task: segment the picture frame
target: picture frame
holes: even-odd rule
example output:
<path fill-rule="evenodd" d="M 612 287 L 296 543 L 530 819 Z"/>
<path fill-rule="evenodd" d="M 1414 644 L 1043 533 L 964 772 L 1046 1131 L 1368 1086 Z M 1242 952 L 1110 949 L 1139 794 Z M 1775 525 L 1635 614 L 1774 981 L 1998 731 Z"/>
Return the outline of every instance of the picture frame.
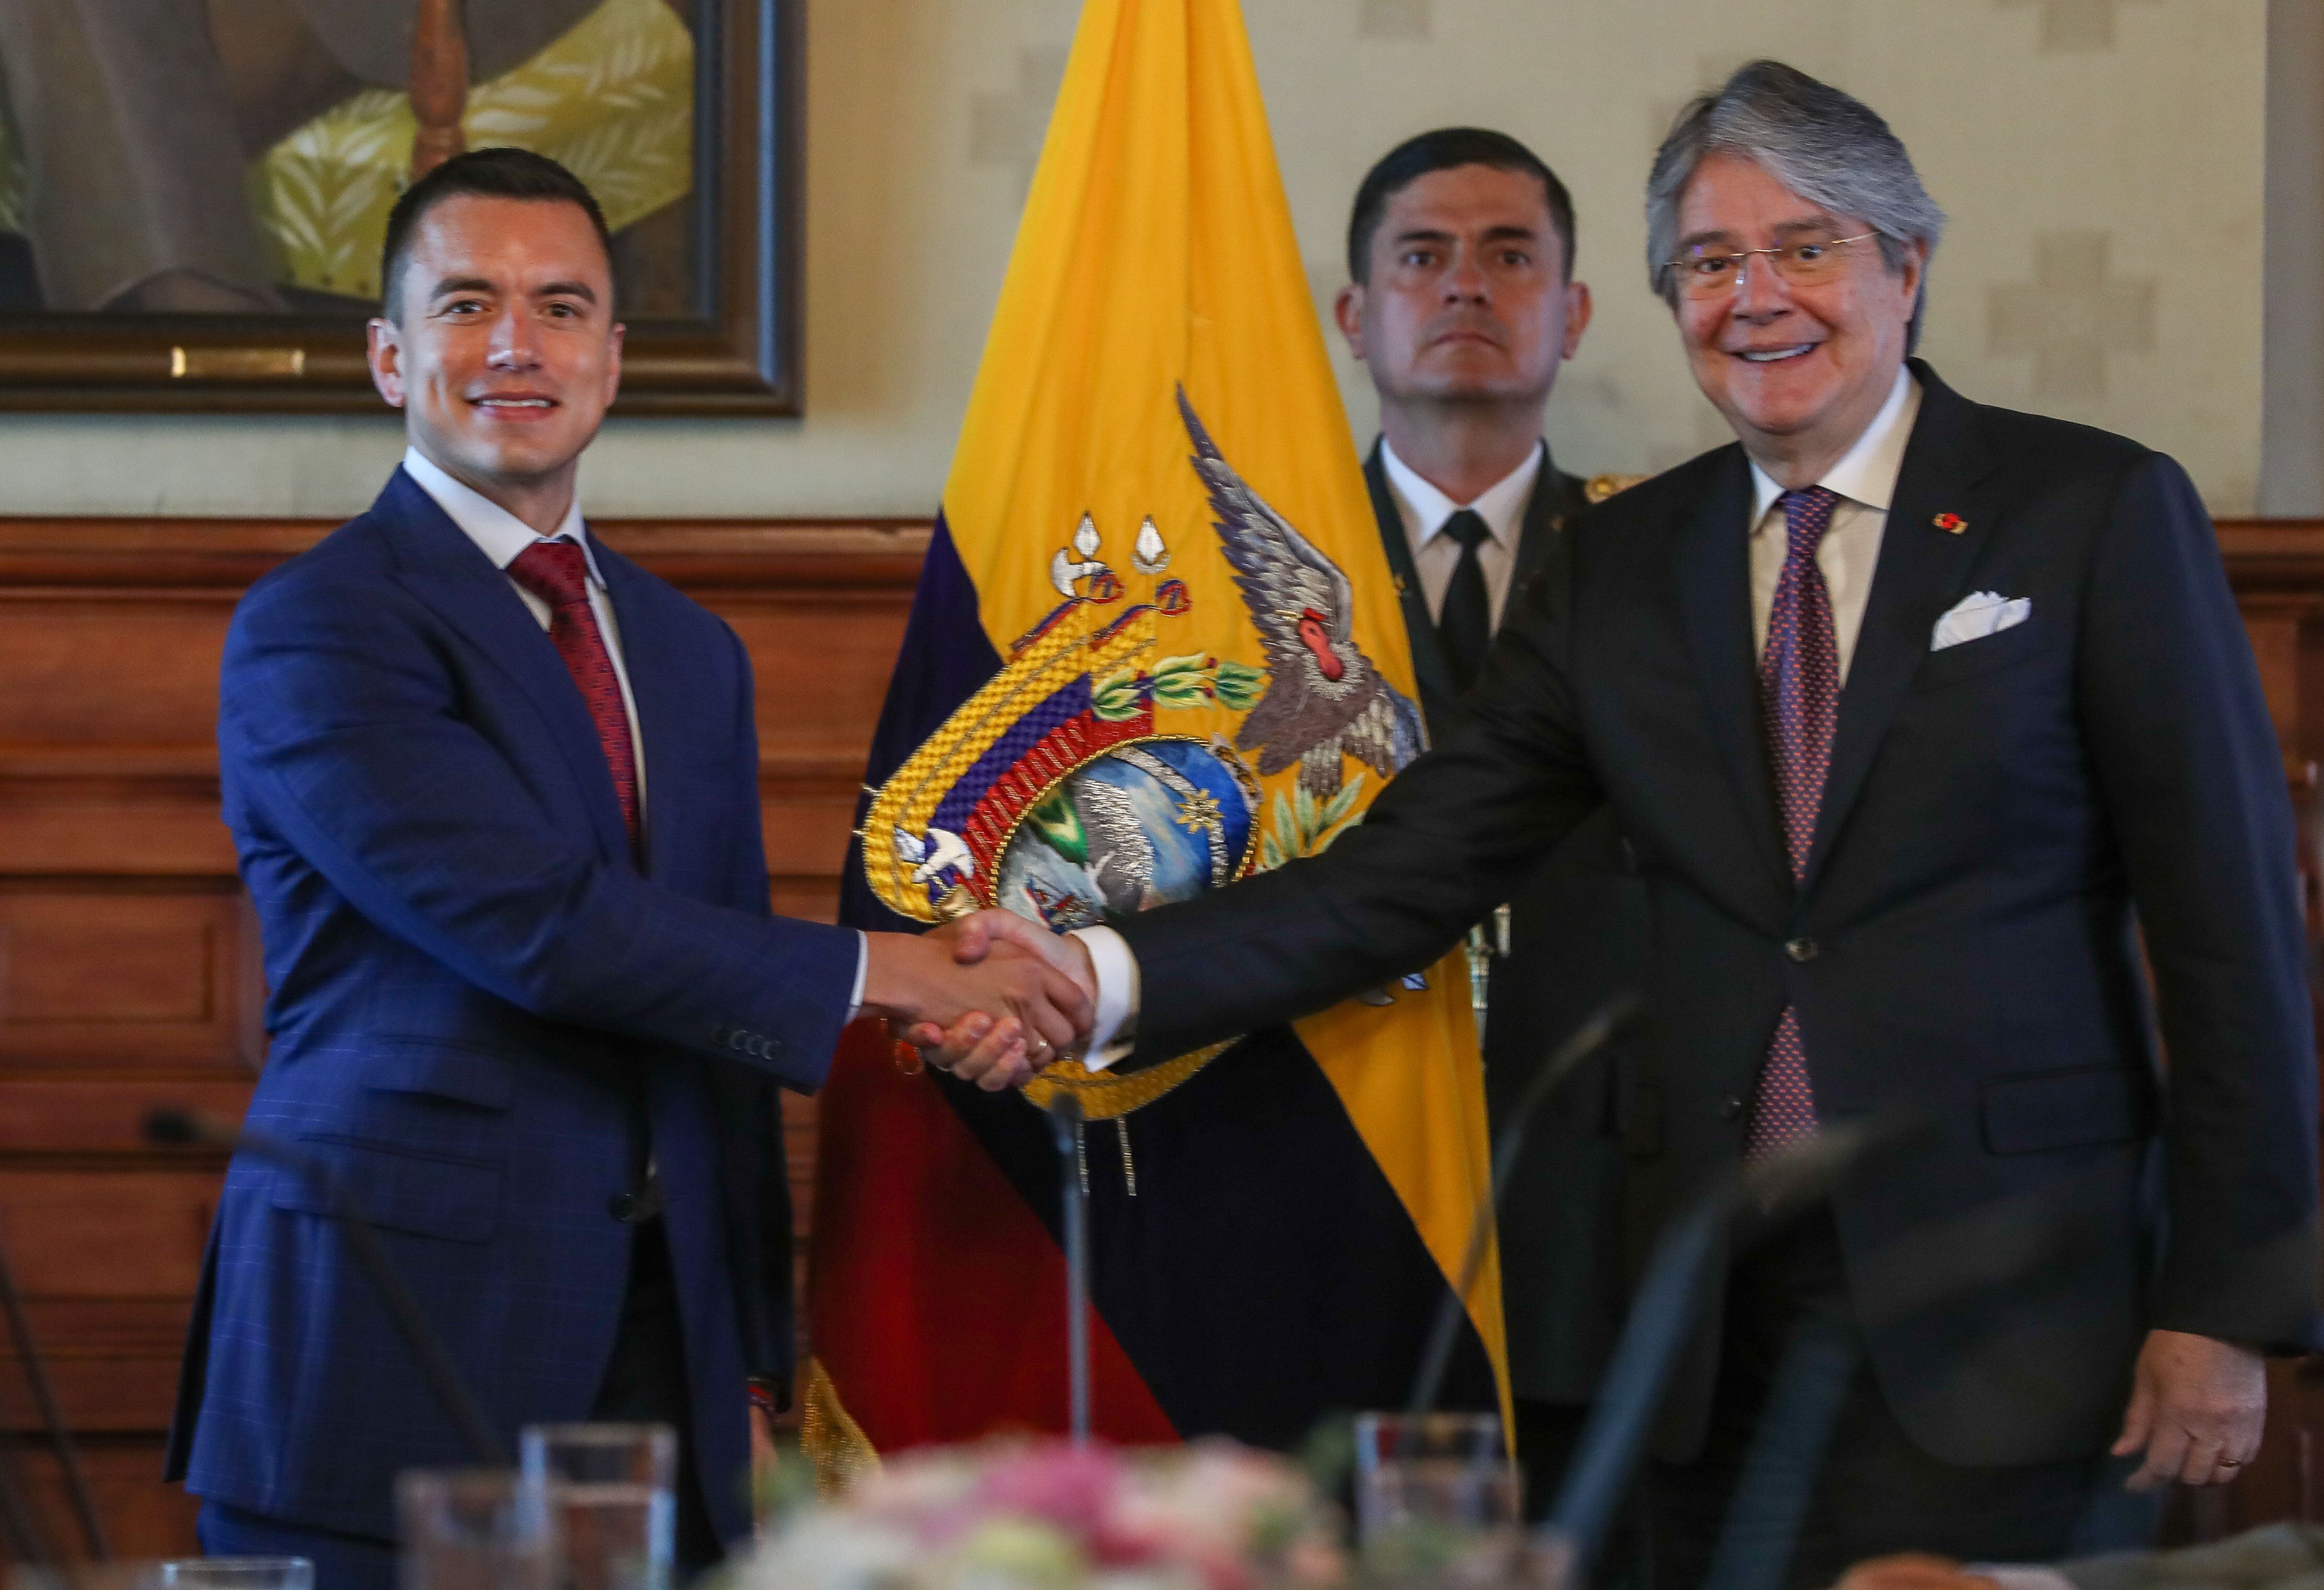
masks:
<path fill-rule="evenodd" d="M 804 0 L 591 0 L 590 18 L 620 7 L 634 22 L 641 5 L 666 8 L 691 32 L 691 105 L 678 104 L 679 129 L 661 128 L 691 183 L 634 226 L 625 226 L 612 202 L 619 313 L 627 326 L 618 415 L 794 417 L 800 412 L 801 164 Z M 0 411 L 327 413 L 384 412 L 365 365 L 364 322 L 375 310 L 377 232 L 392 193 L 369 195 L 369 250 L 350 244 L 305 260 L 306 282 L 285 279 L 283 312 L 176 312 L 137 308 L 53 309 L 0 299 Z M 523 137 L 490 135 L 489 85 L 468 89 L 467 47 L 457 0 L 419 0 L 410 33 L 413 76 L 404 94 L 376 88 L 300 127 L 309 142 L 363 115 L 403 116 L 415 162 L 460 147 L 464 98 L 474 143 L 524 143 Z M 292 145 L 288 138 L 252 162 L 249 191 L 261 196 L 264 176 Z M 272 215 L 273 255 L 288 254 L 279 238 L 308 242 L 308 234 Z M 556 42 L 568 58 L 590 38 L 579 24 Z M 27 240 L 14 237 L 20 274 L 30 273 Z M 300 193 L 295 168 L 281 192 Z M 9 216 L 0 193 L 0 231 Z"/>

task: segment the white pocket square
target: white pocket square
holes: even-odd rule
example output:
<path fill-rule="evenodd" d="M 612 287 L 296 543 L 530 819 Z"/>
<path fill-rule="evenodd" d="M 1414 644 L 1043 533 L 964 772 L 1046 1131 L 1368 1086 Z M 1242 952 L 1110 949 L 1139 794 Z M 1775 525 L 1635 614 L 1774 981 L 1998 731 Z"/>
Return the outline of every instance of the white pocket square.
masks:
<path fill-rule="evenodd" d="M 2027 621 L 2032 615 L 2031 598 L 2006 599 L 1995 592 L 1973 592 L 1936 621 L 1930 648 L 1933 652 L 1992 635 Z"/>

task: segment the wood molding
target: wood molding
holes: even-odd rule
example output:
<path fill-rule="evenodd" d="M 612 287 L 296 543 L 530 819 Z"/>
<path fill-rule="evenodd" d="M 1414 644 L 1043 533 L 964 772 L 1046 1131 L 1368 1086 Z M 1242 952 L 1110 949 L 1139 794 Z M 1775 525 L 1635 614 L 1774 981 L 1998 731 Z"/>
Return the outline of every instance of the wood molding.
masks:
<path fill-rule="evenodd" d="M 83 589 L 238 591 L 277 565 L 318 542 L 340 522 L 309 518 L 220 518 L 0 516 L 0 600 L 24 600 L 35 593 Z M 867 517 L 747 520 L 592 519 L 591 532 L 682 588 L 806 587 L 822 592 L 908 590 L 914 584 L 932 532 L 929 519 Z"/>

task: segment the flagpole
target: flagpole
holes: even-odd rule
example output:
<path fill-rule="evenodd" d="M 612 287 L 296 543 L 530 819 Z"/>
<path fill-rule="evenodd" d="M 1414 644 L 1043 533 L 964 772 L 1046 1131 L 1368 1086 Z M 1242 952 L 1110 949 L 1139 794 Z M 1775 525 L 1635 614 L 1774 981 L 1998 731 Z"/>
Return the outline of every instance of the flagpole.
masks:
<path fill-rule="evenodd" d="M 1088 1254 L 1086 1192 L 1080 1171 L 1080 1136 L 1085 1118 L 1080 1097 L 1066 1088 L 1057 1089 L 1047 1110 L 1060 1163 L 1064 1244 L 1066 1257 L 1070 1429 L 1074 1445 L 1086 1445 L 1090 1437 L 1091 1411 L 1088 1325 Z"/>

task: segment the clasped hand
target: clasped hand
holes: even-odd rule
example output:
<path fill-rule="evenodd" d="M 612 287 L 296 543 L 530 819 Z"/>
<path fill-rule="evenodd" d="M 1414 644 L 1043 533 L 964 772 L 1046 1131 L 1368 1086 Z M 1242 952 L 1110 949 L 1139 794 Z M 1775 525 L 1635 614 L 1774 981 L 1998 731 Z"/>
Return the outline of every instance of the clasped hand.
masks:
<path fill-rule="evenodd" d="M 885 1018 L 898 1035 L 923 1050 L 928 1063 L 991 1092 L 1021 1086 L 1050 1061 L 1072 1051 L 1089 1031 L 1094 1014 L 1094 978 L 1086 952 L 1077 940 L 1062 938 L 1010 912 L 992 909 L 954 921 L 923 935 L 869 934 L 863 1012 Z"/>

